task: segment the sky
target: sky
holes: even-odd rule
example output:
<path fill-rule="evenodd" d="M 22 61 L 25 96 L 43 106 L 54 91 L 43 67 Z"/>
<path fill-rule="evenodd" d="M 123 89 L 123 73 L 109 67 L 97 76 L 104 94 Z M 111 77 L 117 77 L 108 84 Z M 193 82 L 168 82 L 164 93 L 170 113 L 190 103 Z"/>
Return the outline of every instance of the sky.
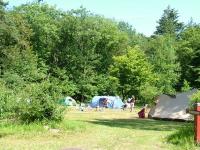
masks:
<path fill-rule="evenodd" d="M 177 10 L 179 14 L 179 19 L 181 22 L 188 23 L 192 17 L 193 22 L 200 23 L 200 0 L 43 0 L 43 2 L 46 2 L 51 5 L 56 5 L 57 8 L 64 10 L 76 9 L 82 6 L 93 13 L 105 16 L 107 18 L 116 19 L 114 20 L 127 22 L 135 28 L 137 32 L 142 33 L 147 36 L 151 36 L 156 29 L 157 22 L 161 17 L 165 8 L 169 5 Z M 34 0 L 6 0 L 9 1 L 9 7 L 16 6 L 29 2 L 31 2 Z"/>

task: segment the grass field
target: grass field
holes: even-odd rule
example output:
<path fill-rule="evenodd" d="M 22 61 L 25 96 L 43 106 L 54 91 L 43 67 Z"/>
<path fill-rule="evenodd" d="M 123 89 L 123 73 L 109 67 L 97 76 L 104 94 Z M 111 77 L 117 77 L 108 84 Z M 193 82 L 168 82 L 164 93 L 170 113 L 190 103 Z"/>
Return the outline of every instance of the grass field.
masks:
<path fill-rule="evenodd" d="M 195 149 L 199 149 L 196 147 L 190 147 L 190 145 L 183 147 L 179 145 L 175 142 L 174 144 L 168 142 L 169 137 L 175 139 L 179 129 L 189 123 L 182 122 L 166 121 L 162 121 L 146 119 L 140 119 L 136 117 L 137 111 L 131 113 L 127 111 L 105 110 L 102 112 L 88 111 L 84 112 L 76 111 L 70 111 L 66 113 L 65 119 L 61 124 L 52 123 L 44 125 L 44 124 L 37 123 L 29 125 L 18 125 L 10 123 L 3 121 L 0 124 L 0 150 L 64 150 L 68 148 L 75 148 L 83 150 L 170 150 Z M 176 137 L 180 138 L 179 136 Z"/>

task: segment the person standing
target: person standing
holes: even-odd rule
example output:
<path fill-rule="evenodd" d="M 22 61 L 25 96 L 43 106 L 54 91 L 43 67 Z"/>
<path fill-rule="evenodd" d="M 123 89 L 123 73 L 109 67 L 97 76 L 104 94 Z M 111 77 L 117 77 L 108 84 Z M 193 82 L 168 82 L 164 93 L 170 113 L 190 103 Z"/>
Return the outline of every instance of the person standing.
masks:
<path fill-rule="evenodd" d="M 135 97 L 133 95 L 130 101 L 130 112 L 132 112 L 135 105 Z"/>

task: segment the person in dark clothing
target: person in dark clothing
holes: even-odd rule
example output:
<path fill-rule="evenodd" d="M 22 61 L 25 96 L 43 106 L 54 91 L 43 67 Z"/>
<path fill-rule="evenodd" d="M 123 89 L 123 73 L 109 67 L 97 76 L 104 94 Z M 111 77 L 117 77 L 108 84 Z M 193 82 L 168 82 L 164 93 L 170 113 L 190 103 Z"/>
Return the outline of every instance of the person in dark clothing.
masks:
<path fill-rule="evenodd" d="M 147 106 L 147 104 L 145 104 L 145 105 L 138 113 L 139 118 L 145 118 L 145 114 Z"/>
<path fill-rule="evenodd" d="M 107 108 L 108 100 L 107 98 L 104 98 L 103 102 L 101 103 L 103 103 L 103 107 Z"/>

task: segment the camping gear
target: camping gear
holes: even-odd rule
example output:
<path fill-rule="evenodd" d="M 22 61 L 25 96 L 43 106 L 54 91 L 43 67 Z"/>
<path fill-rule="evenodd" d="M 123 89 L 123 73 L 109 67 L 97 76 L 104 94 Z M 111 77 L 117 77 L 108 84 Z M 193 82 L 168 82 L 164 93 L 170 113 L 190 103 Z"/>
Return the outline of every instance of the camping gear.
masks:
<path fill-rule="evenodd" d="M 72 98 L 68 96 L 63 99 L 59 100 L 59 104 L 66 106 L 76 106 L 77 105 L 76 101 Z"/>
<path fill-rule="evenodd" d="M 93 98 L 90 105 L 92 108 L 103 107 L 111 108 L 116 109 L 122 108 L 122 107 L 124 104 L 120 98 L 119 96 L 97 96 L 93 97 Z M 106 100 L 106 107 L 105 104 L 105 98 Z"/>
<path fill-rule="evenodd" d="M 191 95 L 197 91 L 198 90 L 194 89 L 187 92 L 179 93 L 176 95 L 172 96 L 163 94 L 158 97 L 157 104 L 152 108 L 151 109 L 148 115 L 149 118 L 165 119 L 178 120 L 192 120 L 192 115 L 186 113 L 186 110 L 189 106 L 189 99 Z"/>
<path fill-rule="evenodd" d="M 145 104 L 143 108 L 138 112 L 138 117 L 141 118 L 145 118 L 145 115 L 146 109 L 148 105 L 149 104 Z"/>
<path fill-rule="evenodd" d="M 142 108 L 138 113 L 139 118 L 145 118 L 145 108 Z"/>

